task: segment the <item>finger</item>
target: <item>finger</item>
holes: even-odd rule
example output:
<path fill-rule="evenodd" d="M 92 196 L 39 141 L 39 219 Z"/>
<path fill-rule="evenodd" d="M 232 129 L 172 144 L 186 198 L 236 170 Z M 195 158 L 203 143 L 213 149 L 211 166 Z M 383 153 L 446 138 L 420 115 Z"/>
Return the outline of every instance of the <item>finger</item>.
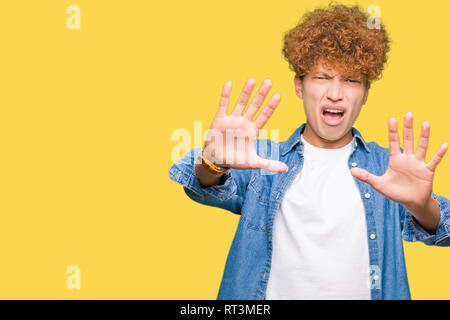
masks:
<path fill-rule="evenodd" d="M 226 82 L 223 88 L 220 100 L 219 107 L 217 114 L 217 116 L 226 116 L 227 109 L 228 107 L 232 84 L 231 81 L 227 81 L 229 82 Z"/>
<path fill-rule="evenodd" d="M 428 122 L 423 122 L 422 125 L 421 129 L 421 133 L 418 144 L 416 152 L 416 159 L 420 161 L 425 161 L 426 154 L 428 146 L 430 130 L 430 126 Z"/>
<path fill-rule="evenodd" d="M 447 142 L 442 145 L 441 146 L 437 152 L 433 157 L 428 163 L 427 166 L 430 170 L 435 171 L 436 168 L 439 163 L 445 154 L 448 148 L 448 144 Z"/>
<path fill-rule="evenodd" d="M 414 143 L 413 122 L 413 116 L 412 112 L 408 112 L 405 114 L 404 121 L 404 125 L 403 136 L 404 142 L 403 140 L 404 146 L 404 154 L 413 154 L 414 152 Z"/>
<path fill-rule="evenodd" d="M 285 172 L 288 170 L 288 166 L 284 163 L 279 161 L 271 160 L 266 159 L 261 157 L 258 157 L 258 168 L 265 169 L 270 171 L 279 172 Z"/>
<path fill-rule="evenodd" d="M 388 123 L 389 135 L 389 140 L 390 156 L 394 156 L 401 153 L 399 138 L 399 136 L 397 128 L 397 122 L 396 118 L 391 118 Z"/>
<path fill-rule="evenodd" d="M 266 79 L 261 86 L 260 89 L 252 101 L 247 111 L 245 112 L 244 117 L 250 121 L 252 121 L 253 118 L 257 112 L 264 101 L 271 87 L 271 81 L 268 79 Z"/>
<path fill-rule="evenodd" d="M 267 121 L 270 117 L 277 106 L 279 104 L 281 97 L 279 93 L 275 93 L 272 97 L 267 105 L 260 113 L 257 117 L 254 123 L 259 129 L 263 128 Z"/>
<path fill-rule="evenodd" d="M 352 168 L 350 171 L 353 176 L 366 183 L 367 183 L 372 186 L 375 190 L 379 191 L 381 187 L 381 181 L 379 176 L 376 176 L 361 168 Z"/>
<path fill-rule="evenodd" d="M 236 116 L 240 116 L 247 104 L 256 82 L 255 79 L 251 78 L 249 79 L 248 79 L 241 94 L 239 98 L 236 106 L 232 113 L 232 115 Z"/>

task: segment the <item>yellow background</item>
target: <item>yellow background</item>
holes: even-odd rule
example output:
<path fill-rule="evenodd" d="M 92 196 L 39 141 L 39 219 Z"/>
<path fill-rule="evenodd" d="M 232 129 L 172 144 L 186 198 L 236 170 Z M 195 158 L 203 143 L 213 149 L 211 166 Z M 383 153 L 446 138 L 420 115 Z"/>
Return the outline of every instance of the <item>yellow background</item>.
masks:
<path fill-rule="evenodd" d="M 327 1 L 108 1 L 104 0 L 2 1 L 0 8 L 1 51 L 0 62 L 0 257 L 0 299 L 216 299 L 226 259 L 240 217 L 224 210 L 200 205 L 187 198 L 180 185 L 169 180 L 172 149 L 180 142 L 170 140 L 174 130 L 183 128 L 194 134 L 194 120 L 203 121 L 203 132 L 207 129 L 216 112 L 222 87 L 227 80 L 233 80 L 231 103 L 233 107 L 246 80 L 254 76 L 258 89 L 264 79 L 270 78 L 274 84 L 269 94 L 281 93 L 281 103 L 265 128 L 280 128 L 280 140 L 285 140 L 305 119 L 302 102 L 294 93 L 293 76 L 281 54 L 282 34 L 294 26 L 305 11 L 313 9 Z M 382 80 L 373 84 L 368 99 L 355 125 L 366 140 L 388 147 L 387 119 L 396 116 L 402 128 L 404 113 L 414 112 L 416 138 L 422 121 L 428 120 L 432 127 L 427 161 L 448 138 L 450 108 L 448 94 L 450 68 L 447 37 L 450 27 L 447 21 L 450 4 L 445 1 L 359 1 L 362 9 L 374 4 L 380 7 L 382 20 L 393 40 L 392 50 Z M 406 263 L 413 299 L 450 299 L 449 248 L 427 247 L 421 243 L 405 243 Z M 437 170 L 433 192 L 450 197 L 450 156 L 446 155 Z M 81 30 L 68 30 L 66 8 L 73 3 L 81 8 Z M 66 285 L 68 265 L 81 267 L 81 290 L 69 290 Z"/>

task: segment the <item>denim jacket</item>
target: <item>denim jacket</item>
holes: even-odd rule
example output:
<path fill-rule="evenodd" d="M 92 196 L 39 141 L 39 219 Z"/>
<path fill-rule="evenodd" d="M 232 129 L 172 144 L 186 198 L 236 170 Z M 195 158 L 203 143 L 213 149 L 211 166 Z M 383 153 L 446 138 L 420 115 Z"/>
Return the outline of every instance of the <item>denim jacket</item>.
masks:
<path fill-rule="evenodd" d="M 303 165 L 303 143 L 300 136 L 306 126 L 305 122 L 284 142 L 275 142 L 265 139 L 258 139 L 256 143 L 256 151 L 261 157 L 282 161 L 289 166 L 288 172 L 276 173 L 261 169 L 230 169 L 223 175 L 222 184 L 201 188 L 195 173 L 195 161 L 202 150 L 198 148 L 191 150 L 170 167 L 169 173 L 172 180 L 182 185 L 186 194 L 193 200 L 199 203 L 227 210 L 240 216 L 236 232 L 229 251 L 217 299 L 236 299 L 251 300 L 264 299 L 271 266 L 272 250 L 272 233 L 274 217 L 288 187 Z M 431 193 L 440 205 L 440 220 L 435 234 L 429 234 L 403 205 L 393 201 L 378 192 L 368 184 L 354 178 L 360 193 L 364 207 L 367 225 L 367 238 L 369 251 L 370 275 L 368 282 L 372 300 L 389 299 L 411 299 L 406 270 L 402 238 L 406 241 L 421 241 L 427 245 L 442 246 L 450 246 L 450 206 L 447 198 Z M 381 147 L 374 142 L 366 143 L 358 130 L 352 127 L 353 141 L 355 147 L 348 160 L 349 170 L 357 166 L 379 176 L 383 175 L 387 169 L 389 161 L 389 149 Z"/>

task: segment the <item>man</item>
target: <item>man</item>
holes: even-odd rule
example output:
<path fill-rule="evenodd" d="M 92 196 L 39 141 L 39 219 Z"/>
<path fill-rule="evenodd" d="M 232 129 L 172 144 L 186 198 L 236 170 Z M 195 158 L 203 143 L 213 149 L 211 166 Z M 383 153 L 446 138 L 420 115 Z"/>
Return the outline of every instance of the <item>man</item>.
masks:
<path fill-rule="evenodd" d="M 427 122 L 423 122 L 417 149 L 414 154 L 413 119 L 411 112 L 406 114 L 404 120 L 404 151 L 400 148 L 396 118 L 389 119 L 389 150 L 373 142 L 365 142 L 359 131 L 352 127 L 367 99 L 371 81 L 380 77 L 389 49 L 389 40 L 383 27 L 371 29 L 366 26 L 367 16 L 356 6 L 332 5 L 327 10 L 319 9 L 305 15 L 301 24 L 286 34 L 283 52 L 296 74 L 294 80 L 296 93 L 303 102 L 307 120 L 285 141 L 280 143 L 256 138 L 280 101 L 280 94 L 275 94 L 252 123 L 272 84 L 267 79 L 243 115 L 255 82 L 252 78 L 248 80 L 232 113 L 226 114 L 232 82 L 225 83 L 217 115 L 212 123 L 203 149 L 193 149 L 169 169 L 171 179 L 182 184 L 188 197 L 200 203 L 225 209 L 240 215 L 240 220 L 228 257 L 217 299 L 410 299 L 402 241 L 421 241 L 429 245 L 450 246 L 450 205 L 447 199 L 432 192 L 432 184 L 436 167 L 449 146 L 444 143 L 431 160 L 425 163 L 430 127 Z"/>

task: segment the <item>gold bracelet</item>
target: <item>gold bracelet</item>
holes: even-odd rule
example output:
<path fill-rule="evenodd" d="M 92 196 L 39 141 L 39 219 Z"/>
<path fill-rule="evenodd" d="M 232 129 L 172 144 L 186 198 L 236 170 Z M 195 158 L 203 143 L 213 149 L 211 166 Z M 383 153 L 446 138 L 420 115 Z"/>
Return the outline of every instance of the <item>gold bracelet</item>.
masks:
<path fill-rule="evenodd" d="M 201 154 L 202 164 L 206 167 L 211 171 L 217 174 L 219 174 L 223 173 L 229 169 L 228 167 L 223 167 L 217 166 L 217 165 L 206 158 L 203 153 L 204 150 L 203 149 Z"/>

